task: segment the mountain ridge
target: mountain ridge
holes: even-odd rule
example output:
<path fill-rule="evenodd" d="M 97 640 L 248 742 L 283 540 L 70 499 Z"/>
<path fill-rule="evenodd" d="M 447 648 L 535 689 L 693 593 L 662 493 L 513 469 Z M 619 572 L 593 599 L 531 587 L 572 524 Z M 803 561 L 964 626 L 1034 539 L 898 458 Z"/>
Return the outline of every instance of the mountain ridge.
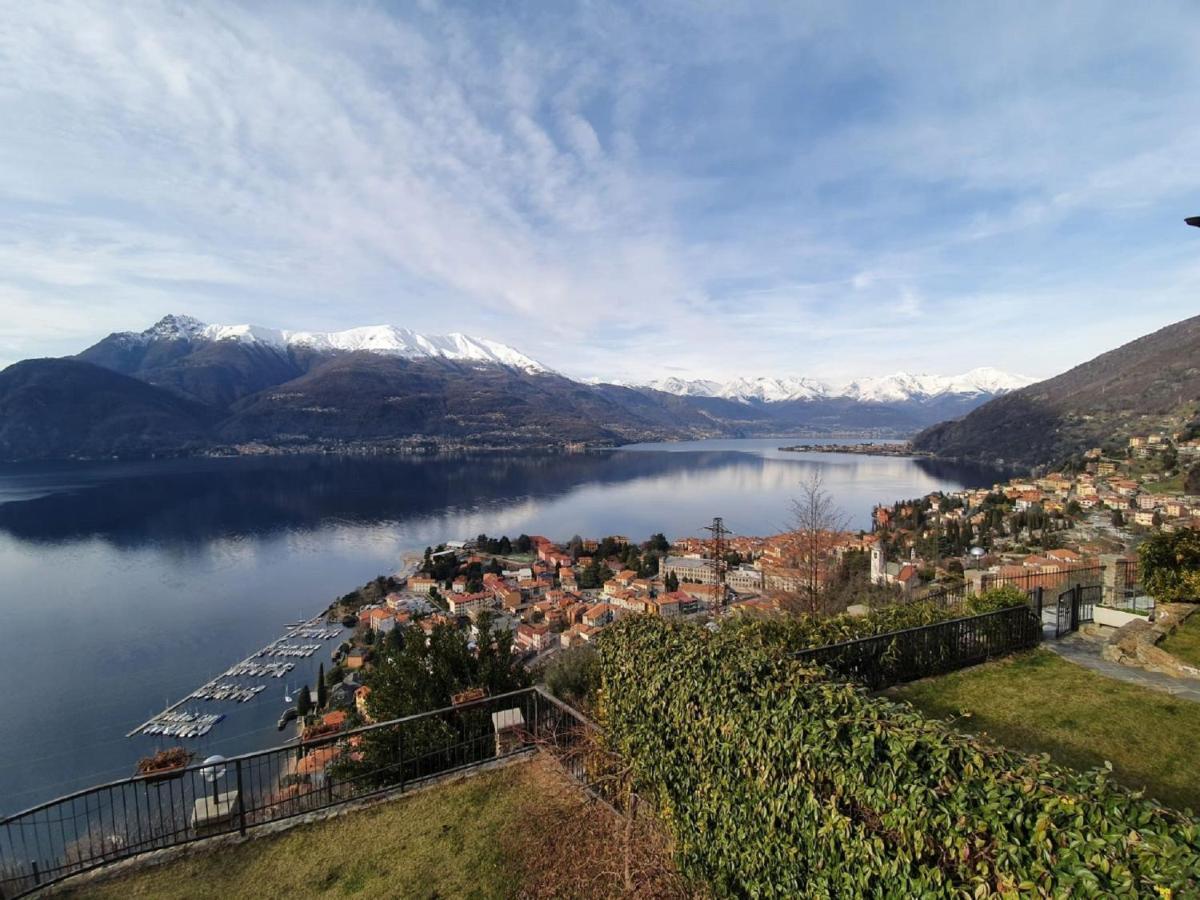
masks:
<path fill-rule="evenodd" d="M 1036 379 L 1008 373 L 992 367 L 978 367 L 958 375 L 915 374 L 902 371 L 883 376 L 867 377 L 840 384 L 802 376 L 766 377 L 740 377 L 724 382 L 707 379 L 664 378 L 646 383 L 643 387 L 684 396 L 706 396 L 750 402 L 778 402 L 840 397 L 867 402 L 887 402 L 926 401 L 950 395 L 999 395 L 1035 383 Z"/>
<path fill-rule="evenodd" d="M 0 383 L 0 406 L 7 414 L 0 440 L 0 458 L 14 459 L 309 450 L 406 450 L 430 446 L 538 447 L 569 444 L 610 445 L 641 441 L 725 437 L 823 435 L 901 438 L 982 401 L 980 395 L 945 394 L 937 398 L 880 400 L 864 389 L 855 397 L 835 395 L 813 379 L 795 379 L 786 391 L 771 393 L 758 381 L 745 378 L 729 397 L 687 396 L 643 386 L 585 383 L 565 377 L 504 343 L 458 334 L 431 337 L 393 326 L 375 326 L 325 333 L 207 324 L 189 316 L 168 315 L 141 332 L 117 332 L 65 360 L 30 360 L 8 369 Z M 84 424 L 74 435 L 65 433 L 75 419 Z"/>
<path fill-rule="evenodd" d="M 292 331 L 247 324 L 233 325 L 207 324 L 188 315 L 170 314 L 142 332 L 115 332 L 101 341 L 128 346 L 167 342 L 201 343 L 234 342 L 247 345 L 259 345 L 283 352 L 301 348 L 319 353 L 370 352 L 407 358 L 438 358 L 505 365 L 533 372 L 549 372 L 549 368 L 505 344 L 456 332 L 445 335 L 426 335 L 392 325 L 362 326 L 335 332 Z"/>
<path fill-rule="evenodd" d="M 1059 375 L 989 401 L 959 419 L 936 424 L 920 432 L 913 440 L 914 448 L 937 456 L 1028 469 L 1057 465 L 1094 446 L 1111 453 L 1124 453 L 1123 443 L 1135 432 L 1176 429 L 1196 420 L 1200 410 L 1200 315 L 1172 324 L 1106 352 Z"/>

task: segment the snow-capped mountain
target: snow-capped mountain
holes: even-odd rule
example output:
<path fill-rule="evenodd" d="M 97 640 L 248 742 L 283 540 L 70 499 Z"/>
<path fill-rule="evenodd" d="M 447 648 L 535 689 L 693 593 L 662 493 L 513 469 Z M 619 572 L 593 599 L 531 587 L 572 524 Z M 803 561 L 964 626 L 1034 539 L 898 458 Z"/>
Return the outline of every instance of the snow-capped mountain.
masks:
<path fill-rule="evenodd" d="M 846 385 L 839 391 L 839 395 L 864 402 L 900 402 L 932 399 L 948 395 L 999 395 L 1034 383 L 1036 379 L 1010 374 L 991 367 L 978 367 L 960 375 L 946 376 L 900 372 L 885 376 L 856 380 Z"/>
<path fill-rule="evenodd" d="M 991 367 L 980 367 L 959 375 L 946 376 L 900 372 L 885 376 L 863 378 L 838 386 L 806 377 L 742 377 L 724 383 L 705 379 L 690 380 L 667 378 L 648 383 L 643 387 L 681 396 L 714 397 L 744 402 L 771 403 L 789 401 L 844 398 L 860 402 L 889 403 L 925 402 L 949 396 L 996 396 L 1034 383 L 1035 379 L 1010 374 Z"/>
<path fill-rule="evenodd" d="M 206 324 L 186 315 L 169 315 L 141 333 L 125 332 L 112 337 L 127 343 L 149 343 L 157 341 L 217 342 L 228 341 L 269 347 L 279 350 L 303 348 L 320 353 L 367 352 L 406 358 L 437 358 L 502 365 L 533 373 L 550 372 L 547 367 L 505 344 L 459 333 L 444 335 L 427 335 L 390 325 L 365 326 L 338 332 L 315 332 L 280 330 L 245 324 L 239 325 Z"/>
<path fill-rule="evenodd" d="M 650 382 L 642 387 L 682 396 L 703 397 L 715 397 L 745 402 L 775 402 L 798 399 L 817 399 L 828 395 L 827 385 L 809 378 L 799 377 L 774 378 L 769 377 L 745 377 L 723 383 L 706 379 L 688 380 L 676 378 L 665 378 Z"/>
<path fill-rule="evenodd" d="M 644 387 L 679 396 L 688 396 L 711 397 L 720 396 L 720 390 L 722 386 L 719 382 L 708 380 L 688 380 L 672 377 L 668 377 L 649 382 Z M 610 381 L 607 383 L 622 384 L 621 382 Z"/>

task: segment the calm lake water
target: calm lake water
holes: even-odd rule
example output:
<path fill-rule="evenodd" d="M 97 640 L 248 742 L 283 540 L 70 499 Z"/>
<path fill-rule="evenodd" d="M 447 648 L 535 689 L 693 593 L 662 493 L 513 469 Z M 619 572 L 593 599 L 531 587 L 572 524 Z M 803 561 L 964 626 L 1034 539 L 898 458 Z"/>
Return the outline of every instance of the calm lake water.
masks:
<path fill-rule="evenodd" d="M 489 534 L 539 533 L 556 539 L 621 533 L 639 541 L 660 530 L 672 537 L 696 535 L 715 514 L 739 534 L 768 534 L 785 528 L 798 483 L 813 466 L 823 469 L 827 488 L 857 527 L 868 527 L 872 505 L 944 489 L 991 484 L 994 472 L 921 460 L 777 451 L 794 439 L 702 441 L 565 455 L 509 454 L 465 455 L 439 459 L 303 457 L 0 467 L 0 675 L 9 697 L 0 726 L 0 816 L 63 793 L 130 774 L 137 758 L 156 746 L 153 738 L 124 739 L 129 729 L 281 634 L 284 624 L 312 616 L 336 596 L 401 565 L 403 556 L 440 541 Z M 313 680 L 318 662 L 328 660 L 331 643 L 284 680 L 266 679 L 267 690 L 247 704 L 195 703 L 192 709 L 228 715 L 205 739 L 188 743 L 199 755 L 244 753 L 282 740 L 274 722 L 285 707 L 284 688 Z"/>

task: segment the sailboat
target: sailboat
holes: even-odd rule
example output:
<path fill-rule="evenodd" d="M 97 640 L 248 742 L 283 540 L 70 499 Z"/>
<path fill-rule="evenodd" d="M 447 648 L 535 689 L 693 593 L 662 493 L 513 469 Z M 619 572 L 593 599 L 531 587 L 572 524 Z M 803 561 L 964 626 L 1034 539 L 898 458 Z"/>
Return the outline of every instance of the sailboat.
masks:
<path fill-rule="evenodd" d="M 289 685 L 285 689 L 284 698 L 284 702 L 290 704 L 294 702 L 294 698 L 295 697 L 291 696 L 292 690 Z"/>

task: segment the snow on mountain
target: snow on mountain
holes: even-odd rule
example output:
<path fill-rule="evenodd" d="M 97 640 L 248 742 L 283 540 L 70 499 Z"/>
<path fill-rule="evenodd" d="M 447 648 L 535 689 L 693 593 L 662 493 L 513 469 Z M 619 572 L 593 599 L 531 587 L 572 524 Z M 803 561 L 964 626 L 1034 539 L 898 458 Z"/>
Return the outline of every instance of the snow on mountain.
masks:
<path fill-rule="evenodd" d="M 324 353 L 363 351 L 407 358 L 438 358 L 503 365 L 534 373 L 543 373 L 551 371 L 535 360 L 502 343 L 458 333 L 443 335 L 425 335 L 391 325 L 365 326 L 338 332 L 307 332 L 272 329 L 251 325 L 207 325 L 189 316 L 169 315 L 142 333 L 128 333 L 121 336 L 133 340 L 237 341 L 242 343 L 264 345 L 280 350 L 301 347 Z"/>
<path fill-rule="evenodd" d="M 755 377 L 740 378 L 725 383 L 704 379 L 688 380 L 672 377 L 651 381 L 642 387 L 682 396 L 711 397 L 747 402 L 776 402 L 785 400 L 810 399 L 826 396 L 828 389 L 826 385 L 808 378 L 798 377 L 783 378 Z"/>
<path fill-rule="evenodd" d="M 923 402 L 950 395 L 970 396 L 1002 394 L 1034 383 L 1035 379 L 1010 374 L 991 367 L 981 367 L 959 375 L 945 376 L 899 372 L 889 375 L 859 379 L 839 387 L 805 377 L 745 377 L 722 383 L 705 379 L 690 380 L 667 378 L 651 382 L 644 387 L 684 396 L 703 396 L 724 398 L 744 402 L 774 402 L 842 397 L 862 402 L 896 403 L 916 401 Z"/>
<path fill-rule="evenodd" d="M 828 396 L 828 387 L 823 383 L 803 377 L 788 377 L 782 378 L 760 377 L 749 378 L 743 377 L 729 382 L 723 385 L 718 396 L 743 402 L 755 401 L 762 402 L 777 402 L 789 400 L 809 400 Z"/>
<path fill-rule="evenodd" d="M 1014 375 L 989 367 L 981 367 L 959 375 L 946 376 L 900 372 L 885 376 L 861 379 L 850 383 L 840 390 L 839 395 L 862 402 L 903 402 L 913 400 L 927 400 L 949 395 L 961 395 L 1002 394 L 1034 383 L 1035 379 Z"/>
<path fill-rule="evenodd" d="M 506 344 L 462 334 L 427 335 L 390 325 L 365 326 L 338 332 L 311 332 L 279 330 L 250 325 L 210 325 L 186 315 L 169 315 L 141 333 L 129 332 L 116 336 L 131 343 L 163 340 L 230 341 L 266 346 L 282 351 L 301 347 L 321 353 L 368 352 L 407 358 L 433 358 L 503 365 L 534 373 L 549 373 L 550 369 Z M 714 397 L 745 403 L 773 403 L 787 401 L 845 398 L 861 402 L 891 403 L 926 402 L 947 396 L 999 395 L 1032 384 L 1036 379 L 1013 375 L 991 367 L 979 367 L 959 375 L 937 375 L 897 372 L 889 375 L 861 378 L 840 386 L 801 376 L 771 377 L 743 377 L 724 382 L 707 379 L 662 378 L 639 386 L 684 397 Z M 587 383 L 625 384 L 605 379 L 586 379 Z"/>
<path fill-rule="evenodd" d="M 651 389 L 680 396 L 691 396 L 710 397 L 719 396 L 718 392 L 721 386 L 718 382 L 707 380 L 687 380 L 674 377 L 667 377 L 650 382 L 643 386 Z"/>

